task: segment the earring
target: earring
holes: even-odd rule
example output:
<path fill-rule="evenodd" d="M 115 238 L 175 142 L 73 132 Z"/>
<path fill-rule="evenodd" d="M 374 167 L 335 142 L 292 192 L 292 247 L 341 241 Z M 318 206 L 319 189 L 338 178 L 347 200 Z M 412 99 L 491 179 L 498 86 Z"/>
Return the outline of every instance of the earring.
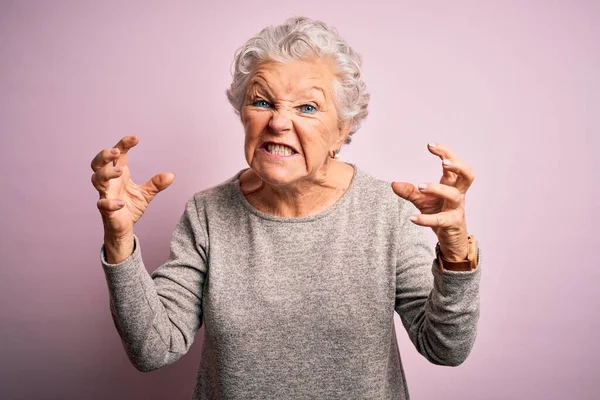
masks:
<path fill-rule="evenodd" d="M 339 159 L 339 150 L 331 150 L 329 153 L 330 158 L 335 159 Z"/>

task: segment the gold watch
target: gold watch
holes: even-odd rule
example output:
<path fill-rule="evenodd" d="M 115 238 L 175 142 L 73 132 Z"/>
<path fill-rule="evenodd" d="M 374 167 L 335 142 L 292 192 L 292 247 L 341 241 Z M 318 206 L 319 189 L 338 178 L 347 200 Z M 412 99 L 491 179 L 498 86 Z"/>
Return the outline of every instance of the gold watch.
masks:
<path fill-rule="evenodd" d="M 479 256 L 477 248 L 477 243 L 476 239 L 474 235 L 468 235 L 468 252 L 467 259 L 463 261 L 453 262 L 446 260 L 443 256 L 438 242 L 436 246 L 436 254 L 439 266 L 441 271 L 447 270 L 452 271 L 461 271 L 466 272 L 475 270 L 477 267 L 479 259 L 478 255 Z"/>

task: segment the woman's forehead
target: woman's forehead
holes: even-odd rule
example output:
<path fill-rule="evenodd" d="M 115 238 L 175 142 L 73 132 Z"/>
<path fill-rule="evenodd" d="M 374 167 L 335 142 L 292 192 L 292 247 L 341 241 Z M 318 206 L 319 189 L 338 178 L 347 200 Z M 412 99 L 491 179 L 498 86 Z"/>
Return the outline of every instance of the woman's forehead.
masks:
<path fill-rule="evenodd" d="M 312 61 L 294 61 L 287 63 L 265 63 L 258 67 L 249 82 L 249 90 L 263 90 L 270 94 L 289 93 L 316 94 L 320 92 L 323 95 L 331 91 L 335 77 L 330 64 L 326 62 Z"/>

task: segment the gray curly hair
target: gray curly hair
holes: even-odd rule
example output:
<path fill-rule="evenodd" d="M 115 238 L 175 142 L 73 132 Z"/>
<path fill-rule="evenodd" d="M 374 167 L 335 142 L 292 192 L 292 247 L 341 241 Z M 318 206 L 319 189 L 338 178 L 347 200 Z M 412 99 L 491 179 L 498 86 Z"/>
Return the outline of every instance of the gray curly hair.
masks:
<path fill-rule="evenodd" d="M 368 105 L 370 96 L 366 91 L 366 86 L 362 79 L 362 57 L 350 47 L 339 35 L 336 29 L 322 22 L 303 17 L 295 17 L 287 20 L 282 25 L 265 27 L 259 34 L 251 38 L 236 52 L 232 67 L 233 80 L 230 87 L 226 92 L 229 101 L 239 116 L 245 100 L 248 82 L 254 70 L 263 62 L 272 61 L 284 63 L 291 60 L 304 60 L 312 58 L 329 58 L 333 60 L 337 69 L 336 74 L 337 78 L 334 84 L 334 95 L 338 118 L 341 123 L 351 123 L 350 130 L 345 143 L 350 143 L 351 137 L 359 128 L 362 121 L 368 116 Z"/>

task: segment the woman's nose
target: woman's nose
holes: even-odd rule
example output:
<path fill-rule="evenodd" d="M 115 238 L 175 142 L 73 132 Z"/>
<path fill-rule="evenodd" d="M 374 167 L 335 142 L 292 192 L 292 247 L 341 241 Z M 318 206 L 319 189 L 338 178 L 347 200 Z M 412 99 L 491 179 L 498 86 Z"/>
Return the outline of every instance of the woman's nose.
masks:
<path fill-rule="evenodd" d="M 269 123 L 270 128 L 273 129 L 276 133 L 285 132 L 292 128 L 292 123 L 287 112 L 285 111 L 277 111 L 273 113 Z"/>

